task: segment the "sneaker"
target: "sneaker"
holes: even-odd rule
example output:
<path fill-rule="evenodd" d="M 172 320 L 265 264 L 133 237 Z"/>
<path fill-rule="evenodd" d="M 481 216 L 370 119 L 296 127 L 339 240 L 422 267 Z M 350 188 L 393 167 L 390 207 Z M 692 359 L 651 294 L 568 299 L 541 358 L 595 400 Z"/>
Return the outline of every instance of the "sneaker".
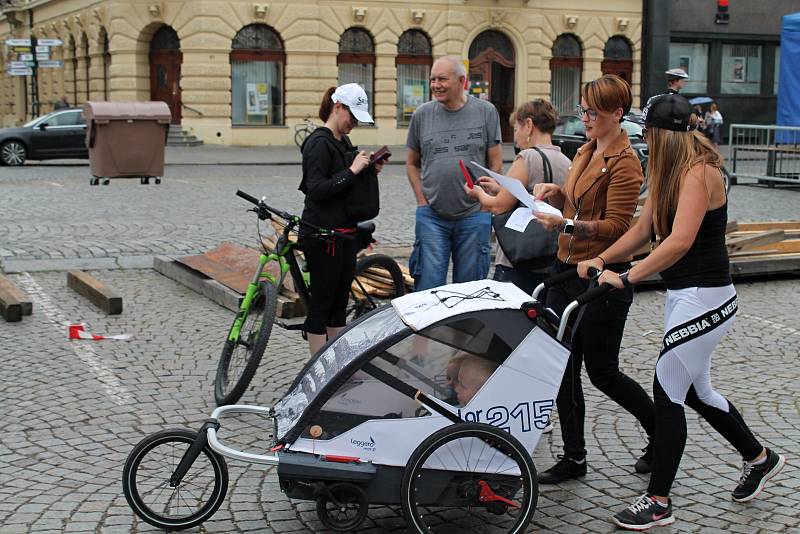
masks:
<path fill-rule="evenodd" d="M 559 454 L 559 460 L 554 466 L 547 470 L 538 474 L 538 482 L 541 484 L 556 484 L 560 482 L 585 476 L 587 471 L 587 463 L 585 459 L 577 461 Z"/>
<path fill-rule="evenodd" d="M 640 474 L 646 474 L 652 472 L 653 458 L 653 444 L 651 439 L 646 447 L 642 449 L 643 455 L 639 458 L 637 460 L 634 467 L 636 472 Z"/>
<path fill-rule="evenodd" d="M 672 510 L 671 499 L 666 507 L 659 504 L 653 497 L 648 494 L 643 494 L 635 503 L 613 516 L 612 521 L 618 526 L 624 529 L 638 531 L 643 531 L 653 527 L 670 525 L 675 522 L 675 518 L 672 514 Z"/>
<path fill-rule="evenodd" d="M 785 464 L 785 457 L 767 448 L 767 457 L 766 461 L 759 465 L 754 465 L 744 462 L 742 474 L 739 480 L 737 487 L 733 490 L 732 495 L 733 500 L 737 502 L 746 502 L 755 498 L 762 490 L 767 481 L 773 477 L 782 469 Z"/>

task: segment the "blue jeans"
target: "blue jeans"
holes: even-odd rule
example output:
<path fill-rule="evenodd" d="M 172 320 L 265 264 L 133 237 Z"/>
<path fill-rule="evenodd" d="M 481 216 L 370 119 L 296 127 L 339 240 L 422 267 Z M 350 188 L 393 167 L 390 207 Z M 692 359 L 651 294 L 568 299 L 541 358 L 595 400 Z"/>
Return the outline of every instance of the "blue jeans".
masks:
<path fill-rule="evenodd" d="M 439 217 L 429 205 L 416 207 L 415 242 L 409 262 L 409 270 L 415 281 L 415 291 L 437 287 L 445 284 L 451 255 L 453 260 L 453 282 L 458 283 L 483 279 L 487 277 L 490 265 L 490 255 L 491 217 L 489 213 L 479 212 L 457 220 L 449 220 Z"/>

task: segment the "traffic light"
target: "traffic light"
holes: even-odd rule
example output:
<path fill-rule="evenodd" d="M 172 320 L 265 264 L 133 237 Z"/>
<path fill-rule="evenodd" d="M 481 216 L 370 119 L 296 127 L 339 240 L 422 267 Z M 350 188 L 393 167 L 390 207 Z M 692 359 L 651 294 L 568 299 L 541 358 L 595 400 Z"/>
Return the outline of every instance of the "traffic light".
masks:
<path fill-rule="evenodd" d="M 730 19 L 729 11 L 729 0 L 717 0 L 717 10 L 715 18 L 715 24 L 728 24 Z"/>

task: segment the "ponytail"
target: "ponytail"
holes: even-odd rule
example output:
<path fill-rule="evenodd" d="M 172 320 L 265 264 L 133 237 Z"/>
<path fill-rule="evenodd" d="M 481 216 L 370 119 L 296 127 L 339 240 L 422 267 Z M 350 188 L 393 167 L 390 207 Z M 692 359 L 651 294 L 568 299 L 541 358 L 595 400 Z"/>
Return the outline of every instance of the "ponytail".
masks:
<path fill-rule="evenodd" d="M 331 98 L 337 87 L 329 87 L 325 92 L 322 99 L 319 110 L 319 118 L 326 123 L 331 114 L 334 106 L 334 103 Z"/>

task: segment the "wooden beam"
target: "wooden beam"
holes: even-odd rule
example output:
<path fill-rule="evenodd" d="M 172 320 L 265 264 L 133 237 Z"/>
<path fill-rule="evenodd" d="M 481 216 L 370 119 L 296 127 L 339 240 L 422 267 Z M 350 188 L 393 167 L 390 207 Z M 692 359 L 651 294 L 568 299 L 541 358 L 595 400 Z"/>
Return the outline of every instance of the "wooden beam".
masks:
<path fill-rule="evenodd" d="M 785 239 L 785 234 L 783 230 L 770 230 L 772 231 L 762 232 L 757 234 L 738 237 L 729 238 L 726 243 L 728 253 L 739 252 L 746 249 L 778 242 Z"/>
<path fill-rule="evenodd" d="M 83 296 L 88 298 L 91 302 L 110 315 L 116 315 L 121 313 L 123 309 L 123 304 L 122 297 L 118 295 L 111 289 L 94 277 L 82 271 L 71 271 L 67 273 L 67 286 Z"/>
<path fill-rule="evenodd" d="M 6 295 L 11 297 L 21 304 L 21 312 L 23 316 L 28 316 L 32 314 L 32 302 L 26 293 L 20 289 L 9 279 L 0 274 L 0 300 L 3 298 L 2 295 Z"/>

